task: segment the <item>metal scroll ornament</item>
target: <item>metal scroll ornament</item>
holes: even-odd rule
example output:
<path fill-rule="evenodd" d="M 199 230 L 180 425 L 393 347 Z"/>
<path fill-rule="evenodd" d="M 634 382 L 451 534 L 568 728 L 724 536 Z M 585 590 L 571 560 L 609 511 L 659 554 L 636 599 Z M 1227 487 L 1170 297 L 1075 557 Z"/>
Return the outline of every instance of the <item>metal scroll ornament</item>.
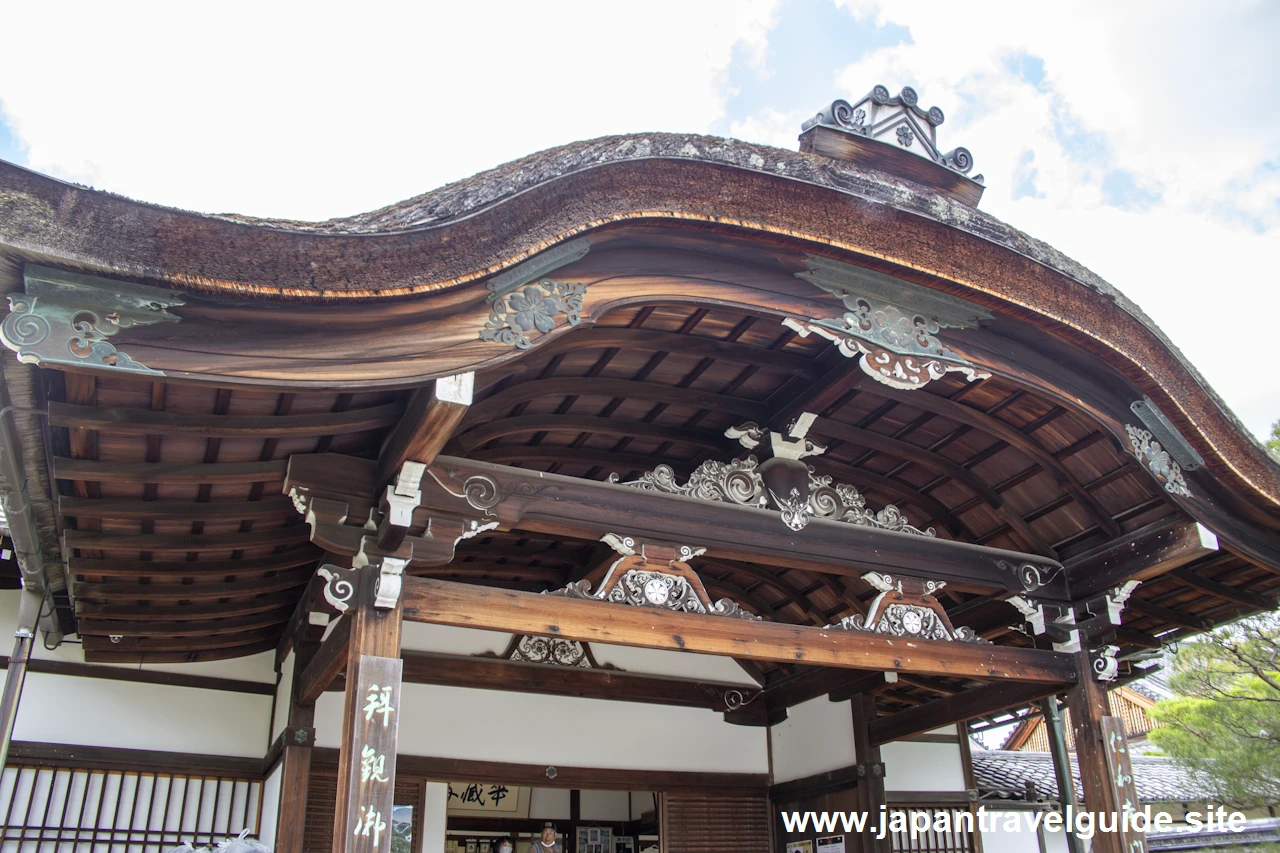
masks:
<path fill-rule="evenodd" d="M 513 661 L 544 664 L 568 667 L 593 668 L 586 649 L 581 642 L 560 638 L 549 638 L 533 636 L 524 636 L 518 642 L 508 658 Z"/>
<path fill-rule="evenodd" d="M 966 625 L 956 629 L 934 594 L 946 586 L 945 582 L 908 577 L 897 577 L 875 572 L 869 572 L 861 576 L 880 593 L 872 602 L 866 616 L 856 613 L 827 628 L 918 639 L 974 643 L 989 643 Z"/>
<path fill-rule="evenodd" d="M 608 585 L 598 593 L 592 593 L 590 580 L 572 582 L 559 590 L 545 594 L 585 600 L 604 601 L 638 607 L 749 620 L 761 620 L 759 616 L 742 609 L 737 603 L 729 599 L 722 599 L 709 603 L 704 602 L 692 584 L 684 577 L 663 572 L 633 569 L 625 572 L 615 584 Z"/>
<path fill-rule="evenodd" d="M 1151 474 L 1161 483 L 1167 492 L 1184 497 L 1190 497 L 1190 491 L 1184 478 L 1181 467 L 1154 437 L 1150 431 L 1126 424 L 1125 428 L 1130 440 L 1133 451 L 1137 459 L 1146 465 Z"/>
<path fill-rule="evenodd" d="M 535 330 L 543 334 L 550 333 L 555 327 L 558 316 L 564 315 L 569 326 L 578 326 L 587 284 L 563 282 L 544 279 L 507 294 L 490 296 L 491 312 L 479 336 L 481 340 L 514 346 L 519 349 L 529 349 L 532 345 L 526 334 Z"/>
<path fill-rule="evenodd" d="M 698 467 L 684 484 L 679 483 L 672 468 L 661 464 L 635 481 L 621 482 L 616 474 L 610 475 L 609 482 L 633 488 L 713 501 L 763 508 L 768 507 L 770 495 L 759 472 L 757 459 L 753 455 L 726 463 L 709 460 Z M 830 476 L 819 475 L 809 467 L 809 496 L 803 504 L 797 503 L 798 494 L 772 495 L 786 525 L 793 530 L 802 530 L 813 517 L 922 536 L 935 536 L 933 528 L 922 530 L 911 525 L 902 511 L 890 503 L 878 511 L 867 508 L 865 497 L 852 485 L 833 483 Z"/>
<path fill-rule="evenodd" d="M 182 295 L 159 288 L 74 274 L 30 264 L 25 271 L 25 293 L 8 294 L 10 313 L 0 325 L 0 339 L 24 363 L 90 367 L 157 376 L 165 375 L 134 360 L 107 340 L 123 329 L 166 322 L 178 322 L 180 318 L 167 312 L 167 308 L 184 305 Z"/>

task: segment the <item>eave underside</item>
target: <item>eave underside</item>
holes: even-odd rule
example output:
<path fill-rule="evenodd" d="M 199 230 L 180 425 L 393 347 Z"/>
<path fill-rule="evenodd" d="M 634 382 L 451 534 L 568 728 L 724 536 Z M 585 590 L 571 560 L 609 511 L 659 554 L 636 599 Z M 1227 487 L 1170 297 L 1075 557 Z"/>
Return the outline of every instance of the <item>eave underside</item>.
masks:
<path fill-rule="evenodd" d="M 1131 452 L 1084 415 L 1012 380 L 944 378 L 907 393 L 874 382 L 826 343 L 800 338 L 773 320 L 707 305 L 648 305 L 622 308 L 509 364 L 477 375 L 477 399 L 445 451 L 453 455 L 601 481 L 612 473 L 627 481 L 664 462 L 683 478 L 705 460 L 726 461 L 747 453 L 723 432 L 745 420 L 782 425 L 803 410 L 820 415 L 811 434 L 830 448 L 810 461 L 818 472 L 858 487 L 874 510 L 893 503 L 919 528 L 934 527 L 937 537 L 1046 556 L 1067 563 L 1129 533 L 1187 520 Z M 286 459 L 296 454 L 331 452 L 372 459 L 406 405 L 410 391 L 284 391 L 171 382 L 119 374 L 40 371 L 68 562 L 64 605 L 73 608 L 87 659 L 102 661 L 208 660 L 274 649 L 321 556 L 282 489 Z M 1240 615 L 1280 592 L 1280 575 L 1223 550 L 1151 579 L 1136 593 L 1117 638 L 1123 655 L 1140 655 L 1167 640 Z M 821 626 L 865 610 L 875 591 L 856 578 L 709 555 L 692 562 L 710 591 L 776 622 Z M 419 573 L 452 580 L 532 591 L 558 588 L 597 572 L 612 554 L 602 543 L 517 529 L 496 531 L 460 543 L 454 562 Z M 1004 645 L 1031 646 L 1013 607 L 990 596 L 949 589 L 941 596 L 956 622 Z M 907 677 L 879 688 L 885 709 L 908 707 L 972 686 L 962 679 Z M 765 684 L 793 683 L 806 667 L 766 663 L 750 669 Z"/>

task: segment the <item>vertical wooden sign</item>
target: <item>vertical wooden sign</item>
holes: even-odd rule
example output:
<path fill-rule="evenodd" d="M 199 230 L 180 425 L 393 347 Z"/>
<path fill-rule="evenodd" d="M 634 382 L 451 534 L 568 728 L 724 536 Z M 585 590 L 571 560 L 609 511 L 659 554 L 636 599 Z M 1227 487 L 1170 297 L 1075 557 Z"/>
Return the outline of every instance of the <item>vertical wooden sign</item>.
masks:
<path fill-rule="evenodd" d="M 1126 735 L 1122 719 L 1112 716 L 1101 717 L 1099 724 L 1103 739 L 1103 750 L 1108 771 L 1108 783 L 1114 786 L 1115 803 L 1122 817 L 1126 811 L 1131 814 L 1141 809 L 1133 777 Z M 1127 853 L 1146 853 L 1145 834 L 1130 829 L 1120 832 L 1123 850 Z"/>
<path fill-rule="evenodd" d="M 343 848 L 354 853 L 388 853 L 391 849 L 391 834 L 402 665 L 402 659 L 367 655 L 360 655 L 357 701 L 350 724 L 352 759 L 349 764 L 346 789 L 349 793 L 347 825 L 354 828 Z"/>

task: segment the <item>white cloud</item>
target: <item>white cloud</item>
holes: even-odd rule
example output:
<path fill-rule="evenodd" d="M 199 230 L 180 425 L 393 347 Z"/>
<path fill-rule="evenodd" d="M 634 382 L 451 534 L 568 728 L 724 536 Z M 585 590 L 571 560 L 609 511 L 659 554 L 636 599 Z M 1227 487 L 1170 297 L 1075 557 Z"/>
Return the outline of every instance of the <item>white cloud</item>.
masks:
<path fill-rule="evenodd" d="M 150 201 L 195 209 L 317 219 L 368 210 L 556 144 L 611 133 L 660 130 L 705 131 L 721 116 L 734 46 L 748 56 L 761 56 L 774 0 L 703 2 L 653 0 L 642 5 L 591 2 L 423 4 L 221 3 L 211 7 L 186 4 L 13 4 L 5 11 L 6 46 L 0 53 L 0 102 L 28 149 L 30 167 Z"/>
<path fill-rule="evenodd" d="M 1054 7 L 1016 3 L 989 4 L 959 12 L 946 2 L 882 3 L 872 0 L 847 0 L 853 12 L 910 28 L 912 43 L 870 52 L 840 74 L 844 91 L 857 98 L 877 83 L 916 86 L 925 105 L 939 104 L 948 114 L 939 136 L 944 149 L 961 143 L 971 150 L 988 186 L 982 208 L 1046 241 L 1098 272 L 1144 308 L 1256 434 L 1263 435 L 1280 415 L 1280 381 L 1263 366 L 1272 360 L 1270 335 L 1248 320 L 1280 315 L 1280 289 L 1274 264 L 1280 253 L 1280 107 L 1273 88 L 1255 83 L 1280 78 L 1280 7 L 1265 4 L 1085 3 Z M 1157 191 L 1158 201 L 1118 207 L 1108 203 L 1107 176 L 1117 170 L 1129 172 L 1138 186 Z M 1024 54 L 1044 61 L 1045 79 L 1037 86 L 1013 73 L 1009 61 Z M 1081 152 L 1064 141 L 1063 121 L 1088 139 L 1092 149 Z M 1033 169 L 1036 194 L 1018 197 Z"/>

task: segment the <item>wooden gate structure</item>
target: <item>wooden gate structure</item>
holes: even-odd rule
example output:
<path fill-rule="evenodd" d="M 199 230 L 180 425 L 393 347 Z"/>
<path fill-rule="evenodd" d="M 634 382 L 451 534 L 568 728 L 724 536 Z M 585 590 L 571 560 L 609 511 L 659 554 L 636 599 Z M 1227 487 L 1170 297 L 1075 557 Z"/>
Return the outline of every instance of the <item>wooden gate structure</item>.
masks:
<path fill-rule="evenodd" d="M 268 759 L 284 763 L 278 851 L 301 852 L 315 703 L 327 688 L 345 690 L 333 851 L 375 851 L 392 805 L 402 684 L 440 684 L 707 707 L 744 726 L 771 726 L 811 698 L 853 699 L 857 762 L 849 771 L 860 805 L 873 812 L 885 801 L 880 744 L 1061 694 L 1071 711 L 1088 807 L 1119 810 L 1133 798 L 1121 723 L 1107 712 L 1106 685 L 1142 673 L 1131 664 L 1164 643 L 1273 606 L 1280 583 L 1280 469 L 1136 306 L 1085 268 L 976 209 L 982 188 L 967 150 L 936 147 L 941 112 L 879 87 L 857 104 L 838 101 L 805 125 L 798 153 L 710 137 L 664 134 L 603 138 L 541 153 L 377 212 L 317 224 L 199 215 L 142 204 L 0 164 L 0 276 L 10 297 L 0 337 L 18 358 L 5 361 L 0 477 L 25 587 L 47 604 L 25 620 L 51 638 L 78 633 L 88 663 L 209 661 L 271 651 L 295 664 L 287 722 Z M 759 689 L 711 689 L 695 682 L 573 667 L 542 671 L 500 660 L 401 655 L 404 622 L 485 629 L 562 644 L 599 643 L 733 657 Z M 33 632 L 26 630 L 8 666 L 5 713 L 11 724 Z M 1094 850 L 1118 851 L 1141 839 L 1098 838 Z"/>

